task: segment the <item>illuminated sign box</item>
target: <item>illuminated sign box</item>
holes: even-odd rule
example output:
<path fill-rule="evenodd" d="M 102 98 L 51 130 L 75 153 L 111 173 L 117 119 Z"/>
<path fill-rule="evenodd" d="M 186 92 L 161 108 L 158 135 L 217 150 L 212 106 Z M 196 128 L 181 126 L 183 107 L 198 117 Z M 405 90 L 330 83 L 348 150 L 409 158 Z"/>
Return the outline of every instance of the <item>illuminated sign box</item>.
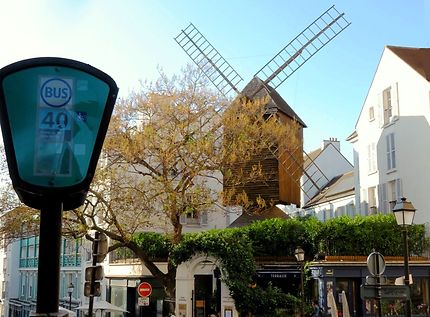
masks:
<path fill-rule="evenodd" d="M 13 185 L 22 202 L 31 207 L 40 209 L 46 199 L 62 200 L 64 210 L 72 209 L 82 205 L 93 177 L 117 94 L 118 89 L 113 79 L 101 71 L 87 64 L 67 59 L 46 57 L 26 60 L 12 64 L 0 69 L 0 117 L 8 164 Z"/>

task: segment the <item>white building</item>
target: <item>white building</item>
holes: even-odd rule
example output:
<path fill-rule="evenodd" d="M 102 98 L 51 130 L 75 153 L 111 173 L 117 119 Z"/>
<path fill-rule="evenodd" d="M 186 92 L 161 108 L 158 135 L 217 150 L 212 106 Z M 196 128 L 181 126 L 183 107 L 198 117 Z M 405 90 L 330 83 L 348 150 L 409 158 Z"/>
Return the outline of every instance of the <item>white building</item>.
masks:
<path fill-rule="evenodd" d="M 333 217 L 345 214 L 354 214 L 354 195 L 353 191 L 354 185 L 352 181 L 353 173 L 353 166 L 342 154 L 340 148 L 340 141 L 335 138 L 331 138 L 322 141 L 321 147 L 304 156 L 304 168 L 305 172 L 301 179 L 302 191 L 302 205 L 307 214 L 312 214 L 324 221 Z"/>
<path fill-rule="evenodd" d="M 29 316 L 31 311 L 35 311 L 37 292 L 38 254 L 39 238 L 36 236 L 30 236 L 13 241 L 7 248 L 6 259 L 7 259 L 4 272 L 5 286 L 4 298 L 3 302 L 4 316 L 17 317 L 24 317 Z M 83 294 L 83 287 L 84 283 L 83 274 L 88 256 L 85 251 L 92 248 L 84 247 L 81 240 L 67 239 L 63 238 L 60 257 L 60 282 L 59 293 L 60 307 L 75 309 L 85 301 Z M 70 295 L 68 287 L 73 283 L 73 290 Z"/>
<path fill-rule="evenodd" d="M 430 215 L 427 211 L 428 201 L 428 188 L 430 184 L 430 148 L 427 141 L 430 135 L 430 83 L 430 48 L 413 48 L 386 46 L 384 50 L 356 124 L 355 130 L 348 139 L 353 145 L 356 183 L 355 194 L 357 211 L 362 215 L 367 215 L 376 212 L 387 213 L 391 211 L 390 202 L 403 196 L 412 202 L 417 210 L 414 223 L 429 223 Z"/>
<path fill-rule="evenodd" d="M 319 220 L 324 221 L 337 217 L 346 215 L 351 217 L 355 215 L 355 206 L 354 183 L 354 173 L 352 170 L 348 172 L 334 177 L 322 188 L 320 192 L 311 199 L 304 208 L 305 208 L 307 214 L 315 215 Z"/>
<path fill-rule="evenodd" d="M 330 138 L 327 140 L 323 140 L 320 148 L 316 149 L 304 156 L 304 170 L 305 172 L 301 179 L 301 185 L 302 189 L 301 194 L 301 205 L 306 206 L 309 201 L 322 190 L 323 187 L 327 184 L 335 177 L 344 173 L 351 171 L 353 168 L 352 164 L 342 155 L 340 148 L 340 141 L 336 138 Z"/>

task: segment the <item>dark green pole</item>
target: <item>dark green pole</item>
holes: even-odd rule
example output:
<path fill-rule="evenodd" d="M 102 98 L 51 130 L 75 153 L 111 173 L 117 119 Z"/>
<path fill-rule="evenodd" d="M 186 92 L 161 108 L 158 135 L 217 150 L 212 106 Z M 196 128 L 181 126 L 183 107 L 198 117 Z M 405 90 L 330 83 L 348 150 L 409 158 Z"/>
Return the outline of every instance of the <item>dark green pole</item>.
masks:
<path fill-rule="evenodd" d="M 409 254 L 408 245 L 407 228 L 408 227 L 404 226 L 402 234 L 403 234 L 404 246 L 404 276 L 405 274 L 404 282 L 407 287 L 410 288 L 409 271 Z M 411 311 L 411 307 L 410 298 L 406 299 L 406 303 L 405 307 L 406 311 L 405 316 L 407 317 L 411 317 L 412 313 Z"/>
<path fill-rule="evenodd" d="M 37 298 L 36 314 L 47 314 L 58 313 L 59 305 L 59 288 L 60 266 L 61 235 L 62 221 L 62 202 L 56 201 L 50 201 L 46 206 L 41 208 L 40 225 L 39 256 L 38 263 Z"/>

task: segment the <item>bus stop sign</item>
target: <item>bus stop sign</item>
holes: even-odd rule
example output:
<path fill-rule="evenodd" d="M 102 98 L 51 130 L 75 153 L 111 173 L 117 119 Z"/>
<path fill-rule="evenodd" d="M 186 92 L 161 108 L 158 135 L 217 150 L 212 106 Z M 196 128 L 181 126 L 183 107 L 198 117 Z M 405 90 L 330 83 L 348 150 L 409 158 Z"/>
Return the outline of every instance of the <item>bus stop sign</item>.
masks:
<path fill-rule="evenodd" d="M 89 65 L 69 59 L 47 57 L 20 61 L 0 69 L 0 119 L 10 175 L 15 189 L 22 202 L 31 207 L 40 209 L 43 201 L 52 198 L 62 201 L 64 210 L 76 208 L 83 203 L 93 176 L 116 98 L 118 89 L 113 79 L 101 71 Z"/>

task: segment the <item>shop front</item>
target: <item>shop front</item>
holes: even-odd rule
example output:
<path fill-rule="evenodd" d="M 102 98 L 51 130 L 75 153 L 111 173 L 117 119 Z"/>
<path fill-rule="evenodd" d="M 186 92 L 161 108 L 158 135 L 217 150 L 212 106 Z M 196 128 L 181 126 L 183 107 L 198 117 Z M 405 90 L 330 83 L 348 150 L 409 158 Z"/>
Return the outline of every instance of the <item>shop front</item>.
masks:
<path fill-rule="evenodd" d="M 334 295 L 334 299 L 340 316 L 343 316 L 342 292 L 345 292 L 347 302 L 349 309 L 350 316 L 375 316 L 376 310 L 376 301 L 373 299 L 361 299 L 360 287 L 366 283 L 366 277 L 371 276 L 366 263 L 367 257 L 359 256 L 341 256 L 337 257 L 331 256 L 327 256 L 324 261 L 312 262 L 309 267 L 313 281 L 312 293 L 314 298 L 318 299 L 325 311 L 330 312 L 329 301 L 330 292 Z M 429 316 L 429 298 L 430 262 L 427 258 L 419 257 L 411 257 L 409 262 L 410 268 L 410 272 L 412 276 L 411 295 L 412 312 L 414 316 Z M 385 284 L 400 284 L 404 275 L 404 271 L 403 258 L 397 257 L 385 257 L 386 265 L 383 280 Z M 403 315 L 403 308 L 405 303 L 402 299 L 390 298 L 382 298 L 381 303 L 383 315 Z"/>
<path fill-rule="evenodd" d="M 154 317 L 162 317 L 166 315 L 168 310 L 168 304 L 163 287 L 155 278 L 149 276 L 147 277 L 126 279 L 128 278 L 110 278 L 108 284 L 108 291 L 107 295 L 108 301 L 114 305 L 127 310 L 127 317 L 137 317 L 141 316 Z M 151 285 L 152 291 L 147 300 L 141 300 L 137 290 L 138 287 L 141 282 L 146 282 Z M 111 312 L 111 317 L 122 317 L 124 316 L 122 312 Z"/>

